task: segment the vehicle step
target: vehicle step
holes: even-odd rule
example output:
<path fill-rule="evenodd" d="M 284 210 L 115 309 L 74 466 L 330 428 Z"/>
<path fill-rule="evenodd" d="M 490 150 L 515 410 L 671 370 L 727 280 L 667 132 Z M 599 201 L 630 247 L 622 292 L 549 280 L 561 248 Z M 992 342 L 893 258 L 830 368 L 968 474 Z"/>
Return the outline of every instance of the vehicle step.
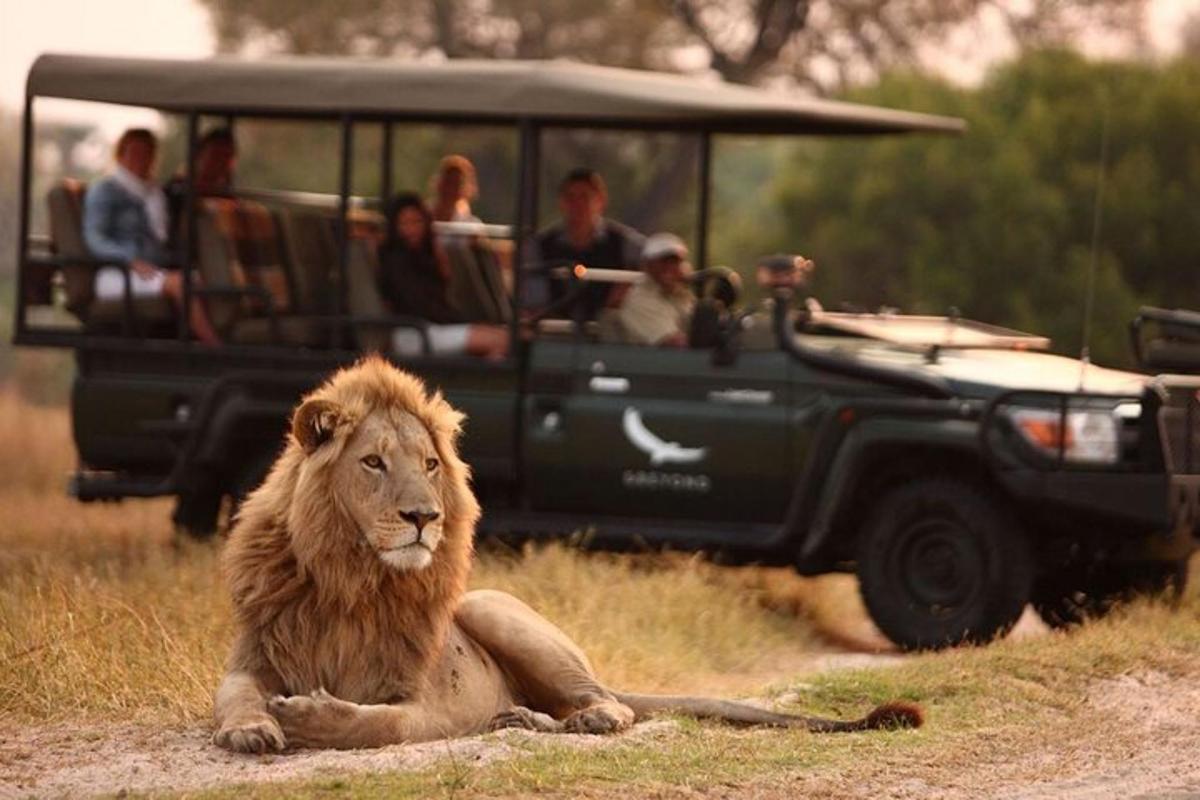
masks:
<path fill-rule="evenodd" d="M 97 472 L 82 470 L 77 472 L 69 478 L 67 488 L 68 494 L 83 502 L 118 500 L 125 497 L 155 497 L 173 494 L 174 491 L 168 479 L 146 476 L 134 476 L 111 472 Z"/>

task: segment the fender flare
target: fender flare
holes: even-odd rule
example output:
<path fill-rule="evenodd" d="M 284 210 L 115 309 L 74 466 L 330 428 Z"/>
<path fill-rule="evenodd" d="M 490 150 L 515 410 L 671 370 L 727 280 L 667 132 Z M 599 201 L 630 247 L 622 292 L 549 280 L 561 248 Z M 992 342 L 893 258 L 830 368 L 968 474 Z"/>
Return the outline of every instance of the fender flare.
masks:
<path fill-rule="evenodd" d="M 297 399 L 313 385 L 311 380 L 284 377 L 264 381 L 260 375 L 248 376 L 234 374 L 215 382 L 205 394 L 196 413 L 196 424 L 179 457 L 172 475 L 173 485 L 182 486 L 198 470 L 216 470 L 223 473 L 232 458 L 238 457 L 240 446 L 253 443 L 253 447 L 278 447 L 287 429 L 287 421 Z M 247 435 L 248 429 L 257 432 L 261 431 L 262 435 Z"/>
<path fill-rule="evenodd" d="M 809 564 L 821 570 L 828 564 L 827 553 L 838 520 L 845 512 L 864 474 L 869 470 L 872 451 L 882 447 L 903 447 L 951 454 L 960 459 L 965 458 L 977 461 L 983 470 L 988 468 L 978 446 L 978 422 L 972 419 L 952 418 L 928 420 L 915 424 L 913 420 L 900 417 L 866 419 L 854 426 L 844 437 L 829 470 L 821 483 L 809 519 L 800 521 L 796 564 L 802 573 Z"/>

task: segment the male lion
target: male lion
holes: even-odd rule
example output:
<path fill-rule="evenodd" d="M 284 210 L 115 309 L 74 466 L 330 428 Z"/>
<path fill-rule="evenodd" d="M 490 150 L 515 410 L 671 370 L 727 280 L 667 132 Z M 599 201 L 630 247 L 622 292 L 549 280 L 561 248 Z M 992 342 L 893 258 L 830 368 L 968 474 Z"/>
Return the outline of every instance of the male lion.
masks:
<path fill-rule="evenodd" d="M 804 727 L 816 732 L 920 725 L 920 710 L 904 704 L 884 705 L 862 720 L 847 722 L 778 714 L 731 702 L 694 698 L 633 695 L 611 691 L 597 680 L 585 655 L 566 635 L 519 600 L 496 591 L 465 592 L 479 507 L 468 485 L 469 472 L 455 451 L 462 418 L 439 394 L 428 395 L 420 381 L 374 356 L 338 373 L 304 400 L 293 414 L 291 436 L 263 485 L 246 499 L 225 550 L 224 565 L 233 596 L 238 632 L 227 674 L 215 696 L 216 744 L 231 750 L 256 753 L 290 746 L 352 748 L 453 737 L 509 726 L 556 732 L 608 733 L 621 730 L 652 712 L 666 710 L 748 724 Z"/>

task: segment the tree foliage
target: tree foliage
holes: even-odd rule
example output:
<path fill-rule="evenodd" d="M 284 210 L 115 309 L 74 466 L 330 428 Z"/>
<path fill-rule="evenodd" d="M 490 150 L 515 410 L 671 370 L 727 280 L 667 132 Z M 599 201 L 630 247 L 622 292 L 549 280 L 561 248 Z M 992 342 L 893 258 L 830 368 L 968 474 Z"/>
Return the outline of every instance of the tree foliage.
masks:
<path fill-rule="evenodd" d="M 971 127 L 963 138 L 907 137 L 798 147 L 768 193 L 778 213 L 771 244 L 817 258 L 816 292 L 829 306 L 844 300 L 861 307 L 898 306 L 908 311 L 940 313 L 953 306 L 972 317 L 1050 334 L 1064 352 L 1078 350 L 1099 177 L 1103 167 L 1105 184 L 1099 244 L 1093 352 L 1110 363 L 1128 363 L 1124 326 L 1141 303 L 1200 308 L 1200 94 L 1200 63 L 1184 60 L 1162 67 L 1124 63 L 1093 63 L 1063 51 L 1035 53 L 994 73 L 979 90 L 958 89 L 928 78 L 896 75 L 851 95 L 856 100 L 964 116 Z M 1109 129 L 1108 162 L 1100 164 L 1105 116 Z"/>
<path fill-rule="evenodd" d="M 919 63 L 923 54 L 963 27 L 974 26 L 979 35 L 1000 36 L 1019 44 L 1062 44 L 1076 40 L 1083 31 L 1103 30 L 1110 36 L 1139 39 L 1146 0 L 199 0 L 210 10 L 221 50 L 298 54 L 349 54 L 394 57 L 566 58 L 615 66 L 710 70 L 731 81 L 751 84 L 778 78 L 824 90 L 871 78 L 888 68 Z"/>

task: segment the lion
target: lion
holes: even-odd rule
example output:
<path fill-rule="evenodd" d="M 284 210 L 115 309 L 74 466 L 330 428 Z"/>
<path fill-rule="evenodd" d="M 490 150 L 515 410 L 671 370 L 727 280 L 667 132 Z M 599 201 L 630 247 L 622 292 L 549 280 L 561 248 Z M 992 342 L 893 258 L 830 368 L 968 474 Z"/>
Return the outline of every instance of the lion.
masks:
<path fill-rule="evenodd" d="M 421 381 L 374 355 L 342 370 L 302 400 L 294 412 L 286 445 L 262 485 L 245 499 L 221 558 L 233 601 L 237 631 L 227 671 L 214 697 L 215 744 L 233 751 L 258 753 L 290 747 L 361 748 L 455 737 L 513 726 L 544 732 L 614 733 L 655 712 L 672 712 L 742 724 L 797 727 L 823 733 L 921 725 L 921 710 L 903 702 L 881 706 L 860 720 L 843 721 L 777 713 L 730 701 L 622 693 L 601 684 L 582 650 L 559 629 L 515 597 L 496 591 L 466 591 L 480 509 L 469 485 L 469 471 L 455 449 L 463 418 L 439 393 L 428 393 Z"/>

